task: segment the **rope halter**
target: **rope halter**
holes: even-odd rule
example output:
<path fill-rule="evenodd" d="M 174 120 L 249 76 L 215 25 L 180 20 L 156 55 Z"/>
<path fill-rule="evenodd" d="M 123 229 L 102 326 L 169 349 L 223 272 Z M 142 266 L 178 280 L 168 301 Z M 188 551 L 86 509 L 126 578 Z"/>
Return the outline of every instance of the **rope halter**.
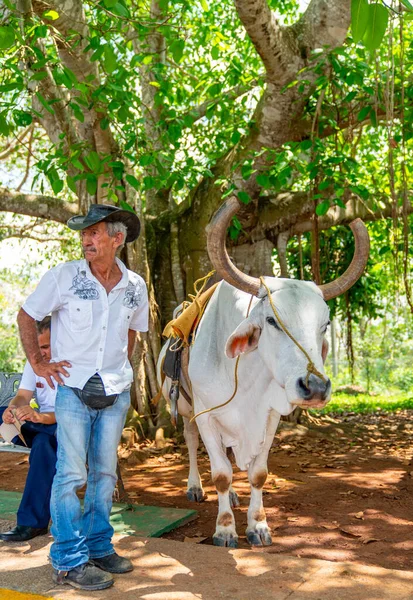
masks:
<path fill-rule="evenodd" d="M 278 323 L 284 332 L 293 342 L 301 351 L 306 357 L 308 362 L 307 366 L 306 387 L 308 386 L 309 377 L 311 373 L 315 375 L 321 379 L 325 383 L 327 383 L 327 379 L 316 367 L 314 363 L 307 352 L 288 330 L 281 318 L 275 306 L 271 295 L 271 291 L 266 284 L 263 276 L 261 276 L 260 281 L 264 288 L 266 289 L 269 302 Z"/>

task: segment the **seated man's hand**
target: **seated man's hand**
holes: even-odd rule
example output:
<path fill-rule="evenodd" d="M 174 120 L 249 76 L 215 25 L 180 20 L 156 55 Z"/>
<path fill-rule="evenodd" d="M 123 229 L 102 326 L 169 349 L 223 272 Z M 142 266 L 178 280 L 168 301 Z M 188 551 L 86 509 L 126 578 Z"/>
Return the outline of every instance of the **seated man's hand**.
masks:
<path fill-rule="evenodd" d="M 14 418 L 12 410 L 15 407 L 8 406 L 10 407 L 7 407 L 3 414 L 3 422 L 9 424 L 15 423 L 14 422 Z"/>
<path fill-rule="evenodd" d="M 70 368 L 72 365 L 68 361 L 52 362 L 42 361 L 31 365 L 34 371 L 39 377 L 45 378 L 51 388 L 55 389 L 52 377 L 61 385 L 64 385 L 64 381 L 61 375 L 64 375 L 64 377 L 69 377 L 69 372 L 64 368 L 66 367 Z"/>
<path fill-rule="evenodd" d="M 30 421 L 36 423 L 41 423 L 42 421 L 41 415 L 29 406 L 23 406 L 15 409 L 15 413 L 17 418 L 21 421 Z"/>

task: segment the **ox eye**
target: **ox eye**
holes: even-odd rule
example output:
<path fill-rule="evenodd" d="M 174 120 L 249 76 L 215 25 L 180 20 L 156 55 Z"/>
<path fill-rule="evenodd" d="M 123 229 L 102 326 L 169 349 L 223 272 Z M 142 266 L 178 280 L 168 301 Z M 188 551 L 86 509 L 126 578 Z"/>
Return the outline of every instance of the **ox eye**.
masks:
<path fill-rule="evenodd" d="M 324 334 L 327 330 L 327 329 L 331 322 L 330 323 L 330 319 L 324 326 L 323 324 L 322 331 Z"/>
<path fill-rule="evenodd" d="M 274 318 L 272 317 L 267 317 L 266 319 L 267 323 L 274 327 L 278 330 L 281 330 L 278 324 Z"/>

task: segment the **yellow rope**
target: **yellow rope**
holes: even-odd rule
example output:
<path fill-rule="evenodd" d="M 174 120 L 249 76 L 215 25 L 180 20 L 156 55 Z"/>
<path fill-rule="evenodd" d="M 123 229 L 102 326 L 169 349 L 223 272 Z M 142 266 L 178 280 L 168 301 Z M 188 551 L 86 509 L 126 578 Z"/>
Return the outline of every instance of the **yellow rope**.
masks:
<path fill-rule="evenodd" d="M 191 424 L 195 419 L 201 415 L 212 411 L 218 409 L 227 405 L 232 401 L 235 396 L 237 392 L 238 386 L 238 367 L 240 358 L 240 354 L 236 360 L 234 372 L 234 376 L 235 382 L 234 391 L 231 397 L 224 403 L 211 408 L 206 409 L 200 412 L 195 415 L 189 420 Z M 245 319 L 249 316 L 251 306 L 254 296 L 252 295 L 248 306 L 247 313 Z M 192 389 L 191 390 L 191 395 L 193 399 Z"/>
<path fill-rule="evenodd" d="M 275 316 L 279 324 L 285 333 L 293 342 L 303 353 L 306 357 L 308 361 L 307 369 L 306 386 L 308 386 L 308 380 L 310 373 L 313 373 L 325 382 L 327 381 L 325 376 L 318 371 L 310 357 L 305 349 L 301 345 L 292 335 L 288 330 L 282 321 L 276 308 L 273 302 L 270 290 L 266 284 L 264 279 L 261 275 L 260 279 L 261 283 L 265 288 L 267 292 L 268 299 Z"/>

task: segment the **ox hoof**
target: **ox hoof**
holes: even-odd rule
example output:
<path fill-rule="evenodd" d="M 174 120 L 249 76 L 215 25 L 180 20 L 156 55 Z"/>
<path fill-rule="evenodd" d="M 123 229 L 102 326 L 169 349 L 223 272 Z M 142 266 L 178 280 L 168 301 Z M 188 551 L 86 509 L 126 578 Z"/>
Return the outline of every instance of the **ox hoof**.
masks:
<path fill-rule="evenodd" d="M 230 491 L 229 494 L 229 499 L 231 508 L 234 508 L 240 506 L 240 502 L 238 496 L 235 491 Z"/>
<path fill-rule="evenodd" d="M 227 532 L 220 532 L 213 535 L 213 545 L 217 546 L 234 548 L 238 548 L 238 535 Z"/>
<path fill-rule="evenodd" d="M 202 502 L 206 499 L 206 495 L 204 493 L 202 488 L 196 486 L 192 486 L 192 487 L 188 489 L 186 495 L 188 500 L 194 502 Z"/>
<path fill-rule="evenodd" d="M 247 542 L 252 546 L 268 546 L 272 544 L 272 538 L 268 527 L 264 527 L 266 528 L 261 528 L 252 530 L 246 532 Z"/>

